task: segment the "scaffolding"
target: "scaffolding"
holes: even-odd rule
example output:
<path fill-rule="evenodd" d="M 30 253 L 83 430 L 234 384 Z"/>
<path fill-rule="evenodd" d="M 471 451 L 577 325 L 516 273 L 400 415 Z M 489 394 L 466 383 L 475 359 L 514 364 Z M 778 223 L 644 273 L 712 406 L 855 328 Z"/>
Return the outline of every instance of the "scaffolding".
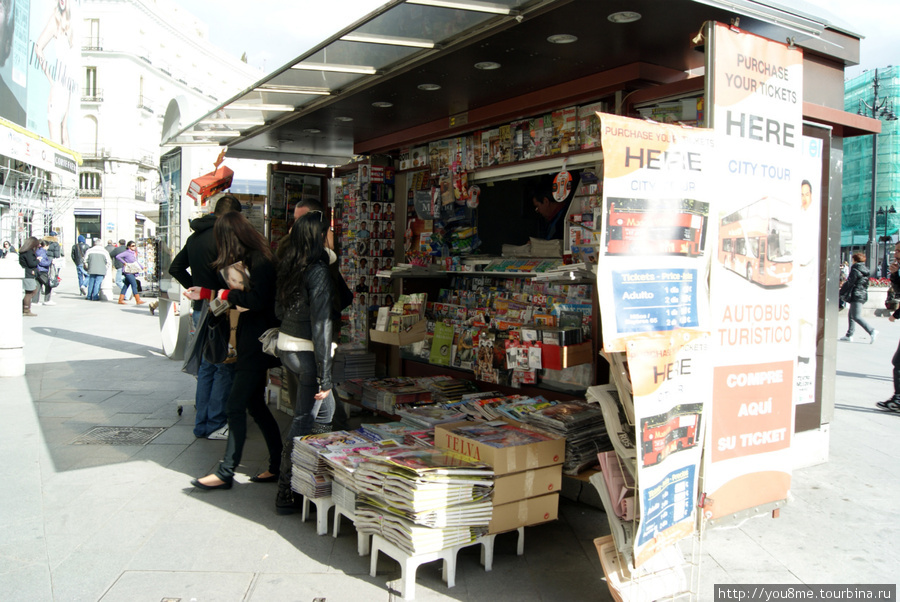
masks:
<path fill-rule="evenodd" d="M 873 136 L 860 136 L 844 139 L 844 158 L 842 204 L 841 249 L 842 259 L 848 259 L 853 252 L 867 250 L 871 221 L 873 217 L 872 191 L 873 161 Z M 876 241 L 887 235 L 894 241 L 898 240 L 897 231 L 900 224 L 900 213 L 891 213 L 891 207 L 900 212 L 900 136 L 898 132 L 900 121 L 882 118 L 882 132 L 877 137 L 876 185 L 875 190 L 877 208 L 884 210 L 874 216 L 876 220 Z M 875 79 L 878 79 L 878 102 L 884 101 L 884 106 L 892 113 L 900 112 L 900 66 L 890 66 L 882 69 L 867 71 L 856 77 L 845 82 L 844 109 L 849 112 L 872 116 L 871 106 L 875 106 Z M 881 241 L 876 250 L 879 258 L 883 252 Z"/>
<path fill-rule="evenodd" d="M 5 158 L 0 161 L 0 204 L 2 208 L 0 215 L 0 240 L 9 240 L 16 248 L 29 236 L 41 237 L 49 234 L 54 224 L 74 203 L 77 197 L 76 189 L 58 184 L 58 176 L 23 162 Z"/>

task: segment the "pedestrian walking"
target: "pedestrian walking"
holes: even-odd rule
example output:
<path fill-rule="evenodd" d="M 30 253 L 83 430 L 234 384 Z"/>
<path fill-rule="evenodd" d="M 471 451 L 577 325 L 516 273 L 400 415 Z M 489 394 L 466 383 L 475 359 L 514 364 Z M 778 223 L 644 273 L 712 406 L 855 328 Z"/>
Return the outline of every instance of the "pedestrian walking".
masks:
<path fill-rule="evenodd" d="M 854 262 L 850 269 L 849 275 L 840 292 L 840 297 L 849 304 L 848 321 L 848 329 L 846 335 L 838 340 L 843 341 L 850 341 L 854 333 L 856 324 L 860 325 L 870 336 L 870 344 L 875 342 L 878 332 L 867 323 L 861 316 L 862 307 L 868 299 L 869 270 L 865 263 L 866 255 L 862 252 L 853 254 L 852 258 Z"/>
<path fill-rule="evenodd" d="M 107 248 L 110 256 L 113 261 L 112 266 L 115 270 L 114 283 L 119 289 L 120 294 L 125 294 L 125 301 L 130 300 L 133 293 L 130 287 L 126 290 L 125 286 L 124 271 L 124 263 L 117 258 L 122 253 L 126 252 L 128 249 L 125 239 L 120 239 L 117 246 L 113 246 L 111 251 L 109 245 Z"/>
<path fill-rule="evenodd" d="M 34 317 L 37 315 L 31 311 L 32 302 L 35 297 L 40 292 L 39 283 L 37 277 L 37 270 L 39 265 L 39 261 L 36 254 L 36 250 L 39 246 L 39 242 L 37 238 L 33 237 L 28 237 L 19 250 L 18 260 L 20 265 L 24 270 L 23 285 L 24 294 L 23 299 L 23 316 Z"/>
<path fill-rule="evenodd" d="M 122 273 L 124 284 L 118 299 L 118 304 L 126 304 L 126 295 L 130 289 L 137 306 L 146 303 L 140 299 L 136 276 L 144 271 L 143 266 L 139 263 L 136 252 L 136 243 L 133 241 L 128 241 L 125 251 L 121 252 L 116 255 L 116 261 L 121 262 L 123 266 Z"/>
<path fill-rule="evenodd" d="M 259 338 L 264 332 L 278 324 L 274 309 L 276 278 L 276 267 L 268 242 L 240 212 L 229 212 L 217 218 L 214 228 L 218 254 L 214 267 L 220 271 L 240 261 L 240 269 L 249 274 L 247 286 L 242 288 L 221 289 L 217 292 L 196 285 L 184 292 L 185 296 L 193 300 L 217 298 L 229 302 L 240 311 L 236 333 L 236 360 L 234 381 L 226 405 L 228 436 L 224 458 L 214 473 L 192 481 L 192 485 L 200 489 L 231 489 L 235 470 L 240 462 L 246 437 L 248 411 L 262 432 L 269 454 L 269 465 L 267 471 L 256 478 L 279 474 L 282 446 L 280 429 L 265 400 L 265 388 L 268 369 L 278 364 L 275 358 L 264 353 Z"/>
<path fill-rule="evenodd" d="M 240 201 L 232 195 L 223 195 L 216 203 L 214 212 L 189 222 L 193 232 L 173 259 L 168 272 L 186 289 L 196 286 L 217 291 L 221 286 L 218 273 L 212 266 L 218 255 L 214 230 L 215 221 L 225 213 L 241 211 Z M 234 363 L 213 364 L 205 360 L 202 356 L 198 370 L 195 397 L 195 421 L 193 432 L 197 438 L 227 439 L 226 403 L 232 387 L 234 376 Z M 193 302 L 192 318 L 195 331 L 204 307 L 210 301 L 200 300 Z M 205 332 L 195 332 L 194 336 L 206 336 Z"/>
<path fill-rule="evenodd" d="M 112 260 L 107 251 L 103 248 L 101 239 L 95 238 L 93 241 L 93 245 L 84 255 L 83 265 L 88 275 L 87 290 L 85 295 L 87 300 L 99 301 L 102 281 L 109 270 Z"/>
<path fill-rule="evenodd" d="M 46 244 L 43 240 L 38 242 L 38 246 L 35 252 L 38 259 L 37 275 L 40 291 L 34 304 L 39 305 L 43 304 L 47 306 L 56 305 L 51 299 L 52 289 L 50 281 L 51 276 L 50 271 L 53 261 L 49 256 L 46 249 Z M 41 300 L 41 291 L 43 294 L 43 303 Z"/>
<path fill-rule="evenodd" d="M 84 266 L 84 257 L 89 248 L 83 235 L 78 235 L 76 243 L 71 247 L 70 257 L 76 267 L 80 294 L 86 297 L 87 291 L 88 273 Z"/>
<path fill-rule="evenodd" d="M 892 371 L 894 393 L 888 400 L 875 403 L 879 408 L 894 411 L 900 411 L 900 343 L 893 356 L 892 361 L 893 370 Z M 890 285 L 895 292 L 900 293 L 900 262 L 900 243 L 896 243 L 894 250 L 894 260 L 889 267 L 889 273 Z M 900 318 L 900 307 L 895 307 L 889 317 L 889 321 L 893 322 Z"/>

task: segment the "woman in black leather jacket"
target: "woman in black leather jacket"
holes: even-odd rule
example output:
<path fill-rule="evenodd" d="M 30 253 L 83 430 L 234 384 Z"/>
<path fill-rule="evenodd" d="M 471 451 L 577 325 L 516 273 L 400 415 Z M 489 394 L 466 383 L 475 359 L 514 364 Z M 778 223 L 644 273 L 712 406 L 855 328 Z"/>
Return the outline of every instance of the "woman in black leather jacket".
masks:
<path fill-rule="evenodd" d="M 18 258 L 20 266 L 24 268 L 24 272 L 23 287 L 25 291 L 23 299 L 23 316 L 32 317 L 38 315 L 31 311 L 31 305 L 34 298 L 40 291 L 36 273 L 39 262 L 35 251 L 39 244 L 37 237 L 28 237 L 20 249 Z"/>
<path fill-rule="evenodd" d="M 284 444 L 275 510 L 280 514 L 291 514 L 297 510 L 291 487 L 291 456 L 294 437 L 330 431 L 334 408 L 334 397 L 330 395 L 332 384 L 333 303 L 335 290 L 324 245 L 328 224 L 322 211 L 308 211 L 293 224 L 289 240 L 278 267 L 278 287 L 276 295 L 276 313 L 281 320 L 278 342 L 278 353 L 284 368 L 292 372 L 299 383 L 293 401 L 293 419 Z"/>
<path fill-rule="evenodd" d="M 846 335 L 838 340 L 843 341 L 850 341 L 855 329 L 855 324 L 859 324 L 870 336 L 870 343 L 874 343 L 878 332 L 873 328 L 861 317 L 861 309 L 868 299 L 869 270 L 865 263 L 867 256 L 863 253 L 855 253 L 852 257 L 853 261 L 848 278 L 842 287 L 840 295 L 845 301 L 849 303 L 848 328 Z"/>
<path fill-rule="evenodd" d="M 277 359 L 263 352 L 259 337 L 268 329 L 276 326 L 278 322 L 274 312 L 276 269 L 273 256 L 264 237 L 256 231 L 247 219 L 240 212 L 230 212 L 218 217 L 214 227 L 218 256 L 212 267 L 220 271 L 239 261 L 249 274 L 248 287 L 213 290 L 192 286 L 183 294 L 192 300 L 209 299 L 215 296 L 230 303 L 240 312 L 235 336 L 237 357 L 232 387 L 226 403 L 228 434 L 225 455 L 216 472 L 191 482 L 199 489 L 231 489 L 235 469 L 240 463 L 246 436 L 248 411 L 262 432 L 269 454 L 269 465 L 267 471 L 251 478 L 251 481 L 274 481 L 280 467 L 282 444 L 280 429 L 265 401 L 265 389 L 268 369 L 278 364 Z"/>

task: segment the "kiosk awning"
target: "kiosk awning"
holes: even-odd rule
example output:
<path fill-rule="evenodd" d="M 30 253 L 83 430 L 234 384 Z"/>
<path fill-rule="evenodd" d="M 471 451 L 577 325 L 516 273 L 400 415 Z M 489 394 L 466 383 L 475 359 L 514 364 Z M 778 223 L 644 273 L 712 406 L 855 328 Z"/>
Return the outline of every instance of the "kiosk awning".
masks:
<path fill-rule="evenodd" d="M 811 4 L 798 0 L 788 5 L 747 0 L 666 0 L 664 10 L 658 0 L 633 0 L 623 6 L 595 0 L 453 0 L 394 0 L 291 61 L 212 111 L 169 136 L 163 146 L 206 144 L 228 146 L 227 156 L 336 166 L 348 162 L 355 154 L 384 152 L 455 131 L 464 132 L 530 115 L 532 111 L 585 103 L 620 90 L 634 90 L 682 80 L 703 71 L 705 55 L 693 40 L 707 20 L 728 23 L 739 17 L 741 29 L 781 41 L 789 38 L 806 52 L 846 66 L 859 63 L 859 37 Z M 812 103 L 825 104 L 824 98 L 809 98 Z"/>

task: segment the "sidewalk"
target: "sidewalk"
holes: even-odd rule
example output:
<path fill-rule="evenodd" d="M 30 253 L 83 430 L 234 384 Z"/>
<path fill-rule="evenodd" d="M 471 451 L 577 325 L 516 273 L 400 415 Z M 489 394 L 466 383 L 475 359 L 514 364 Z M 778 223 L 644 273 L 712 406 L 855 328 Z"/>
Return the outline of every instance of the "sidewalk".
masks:
<path fill-rule="evenodd" d="M 7 460 L 0 500 L 0 596 L 4 601 L 95 600 L 111 601 L 210 600 L 267 602 L 283 600 L 394 600 L 386 582 L 399 578 L 399 565 L 382 556 L 376 578 L 368 575 L 369 557 L 358 557 L 352 525 L 345 523 L 338 538 L 316 535 L 314 520 L 302 524 L 299 515 L 279 517 L 274 511 L 274 485 L 248 483 L 248 477 L 266 468 L 265 447 L 258 429 L 251 424 L 244 459 L 232 491 L 200 492 L 189 485 L 191 478 L 209 473 L 221 457 L 225 442 L 197 439 L 192 435 L 194 381 L 160 351 L 157 319 L 146 308 L 83 300 L 70 265 L 53 296 L 57 306 L 35 308 L 38 317 L 25 320 L 26 377 L 0 380 L 0 449 Z M 877 412 L 873 403 L 891 394 L 890 361 L 900 335 L 900 325 L 873 318 L 882 334 L 876 343 L 840 343 L 830 462 L 795 472 L 791 501 L 778 519 L 756 518 L 732 529 L 711 531 L 702 543 L 700 600 L 711 600 L 713 583 L 896 583 L 900 572 L 900 479 L 894 458 L 900 415 Z M 454 589 L 443 585 L 437 563 L 419 568 L 416 600 L 611 600 L 592 540 L 609 532 L 604 513 L 591 507 L 563 500 L 559 521 L 526 529 L 525 556 L 516 557 L 514 534 L 498 537 L 493 572 L 483 572 L 474 547 L 460 553 Z M 97 427 L 158 427 L 163 431 L 147 444 L 77 444 L 74 440 Z M 284 429 L 289 417 L 275 412 Z"/>

